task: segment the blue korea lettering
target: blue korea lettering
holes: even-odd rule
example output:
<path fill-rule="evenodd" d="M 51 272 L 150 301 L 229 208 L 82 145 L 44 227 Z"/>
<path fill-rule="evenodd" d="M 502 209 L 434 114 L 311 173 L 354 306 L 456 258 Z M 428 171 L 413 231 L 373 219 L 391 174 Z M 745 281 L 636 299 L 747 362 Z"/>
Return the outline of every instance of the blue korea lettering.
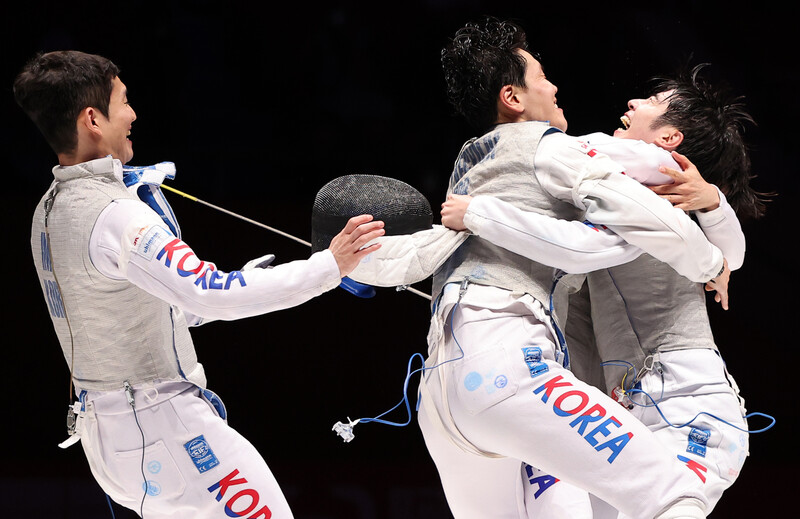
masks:
<path fill-rule="evenodd" d="M 50 314 L 54 317 L 59 318 L 65 318 L 65 311 L 60 291 L 58 286 L 53 280 L 44 280 L 44 290 Z"/>
<path fill-rule="evenodd" d="M 228 290 L 234 280 L 237 280 L 242 287 L 246 286 L 246 283 L 242 274 L 241 271 L 235 271 L 228 273 L 225 283 L 224 290 Z"/>
<path fill-rule="evenodd" d="M 560 417 L 578 416 L 569 423 L 570 427 L 586 440 L 597 452 L 607 450 L 611 451 L 607 460 L 611 464 L 633 437 L 633 432 L 624 432 L 618 436 L 605 440 L 612 434 L 611 427 L 621 428 L 622 424 L 615 416 L 606 417 L 607 411 L 600 403 L 589 406 L 590 400 L 589 395 L 581 390 L 573 389 L 561 392 L 562 388 L 574 388 L 573 383 L 564 380 L 562 375 L 558 375 L 534 389 L 533 393 L 537 395 L 541 394 L 541 402 L 546 404 L 556 391 L 560 392 L 553 402 L 552 407 L 554 413 Z M 587 433 L 590 424 L 595 426 Z"/>
<path fill-rule="evenodd" d="M 42 266 L 43 270 L 52 272 L 52 267 L 50 259 L 49 241 L 48 241 L 46 233 L 42 232 L 40 237 L 41 247 L 41 254 Z"/>
<path fill-rule="evenodd" d="M 547 474 L 543 474 L 539 476 L 534 476 L 534 468 L 529 465 L 524 465 L 529 482 L 533 486 L 534 484 L 537 488 L 534 494 L 534 499 L 538 499 L 543 492 L 559 481 L 557 478 Z"/>
<path fill-rule="evenodd" d="M 458 182 L 470 169 L 483 160 L 492 160 L 495 156 L 494 150 L 499 139 L 499 135 L 495 133 L 479 140 L 477 140 L 470 144 L 461 154 L 456 164 L 453 174 L 453 183 Z"/>

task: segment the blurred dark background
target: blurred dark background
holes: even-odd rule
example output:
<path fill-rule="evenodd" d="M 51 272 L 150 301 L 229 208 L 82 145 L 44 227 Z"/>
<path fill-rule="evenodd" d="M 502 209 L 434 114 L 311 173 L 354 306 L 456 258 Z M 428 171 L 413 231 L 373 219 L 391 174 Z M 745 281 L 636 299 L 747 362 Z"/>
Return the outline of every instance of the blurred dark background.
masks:
<path fill-rule="evenodd" d="M 717 340 L 751 410 L 775 415 L 777 427 L 751 438 L 751 454 L 738 481 L 710 517 L 782 517 L 796 485 L 795 404 L 791 387 L 797 356 L 791 332 L 796 312 L 791 206 L 798 192 L 797 168 L 790 156 L 798 138 L 798 76 L 792 20 L 783 9 L 753 6 L 741 11 L 724 2 L 674 2 L 663 8 L 624 5 L 598 9 L 596 4 L 436 0 L 396 2 L 261 3 L 194 1 L 131 2 L 26 2 L 2 17 L 2 146 L 6 158 L 3 215 L 7 249 L 3 259 L 6 284 L 3 394 L 5 398 L 2 517 L 10 518 L 108 518 L 111 514 L 78 446 L 63 451 L 55 445 L 65 438 L 64 416 L 68 398 L 68 371 L 47 315 L 30 257 L 29 235 L 31 212 L 50 181 L 55 157 L 12 99 L 11 82 L 26 60 L 39 51 L 77 49 L 110 57 L 119 67 L 138 117 L 132 131 L 136 165 L 172 160 L 179 168 L 173 187 L 308 240 L 314 194 L 330 179 L 352 173 L 378 174 L 406 181 L 427 196 L 437 216 L 452 163 L 462 142 L 473 135 L 446 106 L 438 51 L 459 26 L 484 14 L 517 19 L 527 30 L 533 48 L 539 50 L 573 134 L 614 130 L 629 98 L 647 94 L 651 76 L 670 74 L 687 61 L 712 63 L 708 78 L 727 81 L 744 99 L 758 126 L 747 129 L 757 190 L 778 192 L 763 220 L 745 224 L 749 257 L 731 281 L 731 311 L 710 310 Z M 436 473 L 414 421 L 407 427 L 366 424 L 356 428 L 356 440 L 346 445 L 330 429 L 337 420 L 378 415 L 400 401 L 409 356 L 424 351 L 429 311 L 427 301 L 413 294 L 381 288 L 373 299 L 359 299 L 338 288 L 300 307 L 242 321 L 213 323 L 192 332 L 211 387 L 225 399 L 232 424 L 258 447 L 281 483 L 298 519 L 449 518 Z M 187 240 L 199 255 L 228 271 L 270 251 L 282 262 L 308 257 L 306 247 L 190 201 L 170 196 Z M 406 421 L 403 407 L 387 418 Z M 116 517 L 132 517 L 117 506 Z"/>

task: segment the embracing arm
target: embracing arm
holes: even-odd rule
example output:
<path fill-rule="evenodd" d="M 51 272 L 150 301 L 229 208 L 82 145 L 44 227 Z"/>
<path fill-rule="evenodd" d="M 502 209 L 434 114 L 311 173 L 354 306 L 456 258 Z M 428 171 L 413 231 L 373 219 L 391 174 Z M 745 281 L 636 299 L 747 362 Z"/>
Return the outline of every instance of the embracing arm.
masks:
<path fill-rule="evenodd" d="M 694 212 L 699 224 L 709 241 L 721 249 L 731 271 L 737 270 L 743 265 L 746 247 L 746 241 L 739 220 L 722 193 L 718 191 L 720 203 L 717 209 L 706 211 L 698 211 Z"/>
<path fill-rule="evenodd" d="M 735 213 L 720 190 L 715 186 L 706 182 L 694 164 L 681 154 L 673 151 L 672 155 L 681 169 L 677 169 L 662 167 L 661 171 L 673 179 L 673 183 L 651 187 L 651 189 L 678 208 L 687 211 L 692 211 L 709 241 L 721 249 L 731 271 L 736 270 L 743 264 L 745 252 L 745 238 L 739 221 Z"/>
<path fill-rule="evenodd" d="M 484 196 L 449 195 L 447 200 L 442 206 L 442 223 L 453 229 L 465 228 L 494 244 L 543 264 L 571 273 L 584 273 L 625 263 L 638 257 L 642 251 L 626 242 L 615 234 L 587 223 L 558 219 L 536 213 L 524 211 L 500 199 Z"/>
<path fill-rule="evenodd" d="M 634 259 L 642 252 L 604 228 L 588 227 L 577 222 L 560 220 L 533 213 L 525 212 L 503 201 L 479 196 L 474 199 L 464 195 L 450 195 L 442 207 L 442 223 L 448 227 L 458 230 L 467 229 L 495 244 L 539 262 L 572 273 L 586 272 L 617 265 Z M 654 192 L 661 194 L 678 208 L 687 211 L 693 211 L 707 239 L 721 250 L 731 270 L 739 269 L 743 261 L 745 249 L 744 235 L 733 210 L 716 187 L 704 181 L 697 168 L 683 156 L 637 140 L 621 139 L 598 133 L 579 138 L 592 148 L 607 155 L 624 168 L 625 175 L 651 187 Z"/>
<path fill-rule="evenodd" d="M 542 139 L 535 160 L 536 173 L 541 184 L 555 197 L 586 209 L 586 219 L 597 225 L 605 225 L 628 242 L 642 249 L 661 261 L 670 264 L 676 271 L 695 282 L 706 282 L 720 275 L 723 269 L 723 257 L 721 251 L 707 240 L 699 227 L 682 211 L 677 209 L 634 180 L 618 173 L 622 171 L 621 167 L 602 154 L 590 155 L 570 137 L 563 134 L 553 134 Z"/>

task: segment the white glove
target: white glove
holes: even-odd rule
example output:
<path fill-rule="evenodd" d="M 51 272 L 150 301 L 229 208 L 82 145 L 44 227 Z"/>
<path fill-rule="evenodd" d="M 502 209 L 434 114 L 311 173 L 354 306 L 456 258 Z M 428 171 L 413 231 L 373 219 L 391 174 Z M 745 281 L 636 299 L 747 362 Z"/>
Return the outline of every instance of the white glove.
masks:
<path fill-rule="evenodd" d="M 240 270 L 243 271 L 251 270 L 257 268 L 272 268 L 271 264 L 275 259 L 275 254 L 268 254 L 261 257 L 252 260 L 246 263 Z"/>
<path fill-rule="evenodd" d="M 470 235 L 470 233 L 454 231 L 440 225 L 434 225 L 432 229 L 421 231 L 408 235 L 382 236 L 375 241 L 381 244 L 381 248 L 365 257 L 356 268 L 347 276 L 358 282 L 374 286 L 389 287 L 410 285 L 430 277 Z"/>

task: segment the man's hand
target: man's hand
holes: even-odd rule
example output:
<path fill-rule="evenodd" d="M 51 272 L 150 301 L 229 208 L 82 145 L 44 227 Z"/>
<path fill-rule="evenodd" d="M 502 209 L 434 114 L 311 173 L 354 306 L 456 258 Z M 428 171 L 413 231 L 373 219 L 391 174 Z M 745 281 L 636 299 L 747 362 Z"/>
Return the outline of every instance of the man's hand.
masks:
<path fill-rule="evenodd" d="M 723 272 L 718 277 L 713 279 L 706 284 L 705 289 L 707 291 L 715 291 L 717 292 L 714 297 L 715 301 L 721 304 L 722 308 L 725 310 L 729 310 L 728 297 L 728 286 L 731 272 L 728 266 L 727 260 L 723 260 L 724 265 Z"/>
<path fill-rule="evenodd" d="M 719 194 L 715 186 L 705 181 L 696 166 L 684 156 L 673 151 L 672 155 L 683 171 L 679 171 L 661 166 L 658 171 L 670 177 L 675 181 L 671 184 L 664 184 L 656 186 L 650 186 L 650 189 L 670 202 L 677 208 L 686 211 L 700 210 L 705 211 L 716 209 L 720 204 Z"/>
<path fill-rule="evenodd" d="M 385 234 L 383 221 L 373 221 L 372 215 L 359 215 L 351 218 L 342 231 L 333 238 L 328 248 L 333 254 L 339 268 L 341 277 L 345 277 L 358 265 L 362 258 L 380 248 L 380 244 L 365 245 L 371 241 Z"/>
<path fill-rule="evenodd" d="M 469 204 L 473 197 L 466 195 L 449 194 L 446 201 L 442 205 L 441 215 L 442 217 L 442 225 L 456 231 L 462 231 L 466 230 L 463 220 Z"/>

